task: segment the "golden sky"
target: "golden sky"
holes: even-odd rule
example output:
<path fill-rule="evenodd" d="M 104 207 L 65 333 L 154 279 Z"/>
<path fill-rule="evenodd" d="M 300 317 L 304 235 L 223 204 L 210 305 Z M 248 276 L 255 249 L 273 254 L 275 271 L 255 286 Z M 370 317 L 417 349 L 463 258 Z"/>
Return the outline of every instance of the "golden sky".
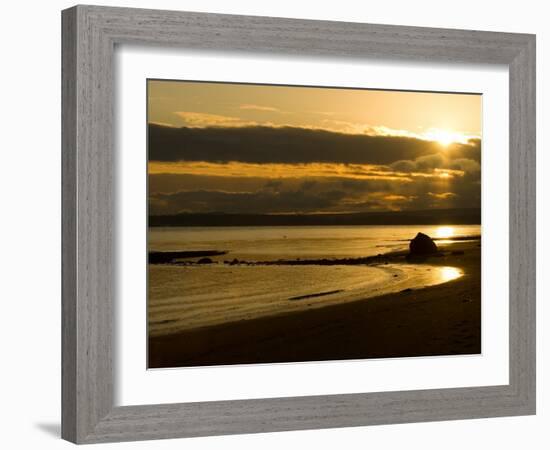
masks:
<path fill-rule="evenodd" d="M 348 133 L 405 134 L 416 136 L 429 137 L 431 132 L 446 132 L 471 137 L 481 137 L 481 95 L 354 89 L 337 89 L 240 84 L 149 80 L 148 86 L 148 123 L 159 123 L 174 126 L 192 126 L 196 127 L 262 125 L 308 127 L 326 129 Z"/>
<path fill-rule="evenodd" d="M 482 96 L 475 94 L 461 94 L 238 84 L 148 80 L 150 208 L 153 214 L 220 211 L 227 212 L 292 213 L 346 212 L 480 206 Z"/>

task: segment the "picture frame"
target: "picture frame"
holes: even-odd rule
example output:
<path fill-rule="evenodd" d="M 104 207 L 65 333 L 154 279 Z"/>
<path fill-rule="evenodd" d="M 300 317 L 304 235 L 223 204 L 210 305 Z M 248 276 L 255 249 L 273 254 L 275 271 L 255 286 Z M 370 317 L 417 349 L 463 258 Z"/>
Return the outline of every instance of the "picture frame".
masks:
<path fill-rule="evenodd" d="M 62 437 L 76 444 L 311 429 L 536 414 L 535 349 L 535 35 L 383 25 L 90 6 L 78 6 L 62 11 Z M 329 57 L 378 58 L 402 60 L 507 65 L 509 72 L 509 169 L 510 247 L 509 314 L 509 385 L 275 398 L 127 406 L 114 406 L 113 325 L 116 267 L 113 255 L 114 236 L 115 176 L 113 55 L 117 44 L 141 44 L 195 49 Z"/>

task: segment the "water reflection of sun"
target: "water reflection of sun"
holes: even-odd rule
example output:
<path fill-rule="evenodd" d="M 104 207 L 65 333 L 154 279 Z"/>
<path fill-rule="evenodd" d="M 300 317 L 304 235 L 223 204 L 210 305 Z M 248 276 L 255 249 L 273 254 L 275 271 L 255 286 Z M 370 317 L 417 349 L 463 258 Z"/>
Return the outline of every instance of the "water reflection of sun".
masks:
<path fill-rule="evenodd" d="M 450 226 L 442 226 L 437 228 L 435 232 L 437 238 L 449 238 L 453 236 L 455 232 L 454 228 Z"/>
<path fill-rule="evenodd" d="M 458 269 L 453 267 L 445 266 L 439 268 L 439 274 L 442 280 L 442 282 L 445 282 L 453 280 L 463 275 L 463 273 Z"/>

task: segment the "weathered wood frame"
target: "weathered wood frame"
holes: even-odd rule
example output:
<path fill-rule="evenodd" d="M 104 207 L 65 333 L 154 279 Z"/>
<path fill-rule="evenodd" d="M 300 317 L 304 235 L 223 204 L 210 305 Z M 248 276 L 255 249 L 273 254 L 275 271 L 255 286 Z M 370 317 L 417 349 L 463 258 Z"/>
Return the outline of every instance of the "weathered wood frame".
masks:
<path fill-rule="evenodd" d="M 535 35 L 519 34 L 225 15 L 88 6 L 76 6 L 62 12 L 63 151 L 62 342 L 62 437 L 77 443 L 86 443 L 260 432 L 534 414 L 535 410 Z M 113 48 L 118 43 L 145 44 L 201 49 L 357 58 L 373 57 L 425 61 L 505 64 L 509 67 L 510 105 L 510 213 L 509 384 L 498 386 L 212 402 L 114 407 L 112 357 L 114 282 L 113 249 L 113 151 Z"/>

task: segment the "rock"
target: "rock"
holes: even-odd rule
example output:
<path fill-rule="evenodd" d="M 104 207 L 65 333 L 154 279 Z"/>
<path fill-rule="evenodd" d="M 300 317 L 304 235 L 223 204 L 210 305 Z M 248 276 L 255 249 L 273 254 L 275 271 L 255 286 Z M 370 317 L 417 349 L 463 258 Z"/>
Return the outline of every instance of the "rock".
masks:
<path fill-rule="evenodd" d="M 197 262 L 197 264 L 212 264 L 213 262 L 211 258 L 206 257 L 199 259 Z"/>
<path fill-rule="evenodd" d="M 235 258 L 230 262 L 230 265 L 235 265 L 239 264 L 239 260 Z"/>
<path fill-rule="evenodd" d="M 418 256 L 431 255 L 437 253 L 438 249 L 434 241 L 427 235 L 423 233 L 419 232 L 414 239 L 411 240 L 409 246 L 411 256 Z"/>

